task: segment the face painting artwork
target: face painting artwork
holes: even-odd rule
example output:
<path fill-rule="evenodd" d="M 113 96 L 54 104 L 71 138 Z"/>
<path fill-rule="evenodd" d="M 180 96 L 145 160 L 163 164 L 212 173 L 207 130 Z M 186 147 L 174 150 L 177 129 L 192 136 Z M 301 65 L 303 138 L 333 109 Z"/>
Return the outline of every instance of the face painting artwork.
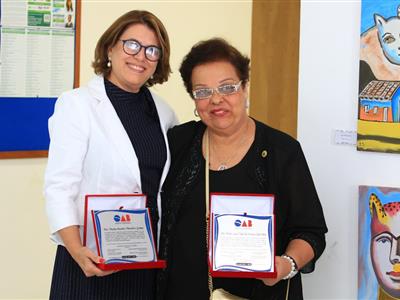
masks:
<path fill-rule="evenodd" d="M 358 299 L 372 299 L 385 300 L 400 299 L 400 188 L 359 186 L 359 236 Z"/>

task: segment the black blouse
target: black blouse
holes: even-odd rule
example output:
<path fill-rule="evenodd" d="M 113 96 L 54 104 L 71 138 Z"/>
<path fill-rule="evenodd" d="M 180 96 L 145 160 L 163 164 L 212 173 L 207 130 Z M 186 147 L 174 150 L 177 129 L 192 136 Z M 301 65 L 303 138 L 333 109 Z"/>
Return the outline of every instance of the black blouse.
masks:
<path fill-rule="evenodd" d="M 158 221 L 157 202 L 157 196 L 159 189 L 160 182 L 167 155 L 166 143 L 163 135 L 154 101 L 149 90 L 145 87 L 141 87 L 138 93 L 133 93 L 123 90 L 106 79 L 104 80 L 107 95 L 111 101 L 128 135 L 133 146 L 138 159 L 140 173 L 142 192 L 147 195 L 147 202 L 152 218 L 153 228 L 157 228 L 156 225 Z"/>
<path fill-rule="evenodd" d="M 312 271 L 317 260 L 325 249 L 325 234 L 327 230 L 321 205 L 303 153 L 299 143 L 289 136 L 264 124 L 256 121 L 256 136 L 253 144 L 243 160 L 236 166 L 223 172 L 210 172 L 210 191 L 274 194 L 275 198 L 274 212 L 276 223 L 276 255 L 282 255 L 291 239 L 302 239 L 309 243 L 314 251 L 315 257 L 308 267 L 308 271 Z M 201 150 L 202 137 L 206 126 L 201 122 L 192 121 L 175 127 L 168 132 L 172 162 L 168 176 L 163 186 L 162 197 L 163 212 L 160 243 L 160 257 L 168 259 L 167 270 L 161 271 L 158 276 L 157 299 L 164 299 L 169 296 L 184 299 L 203 300 L 208 299 L 207 271 L 205 243 L 204 206 L 204 161 Z M 265 286 L 260 280 L 230 279 L 214 279 L 214 287 L 223 287 L 232 293 L 253 299 L 285 299 L 287 280 L 282 280 L 272 287 Z M 289 299 L 303 299 L 302 294 L 301 277 L 300 273 L 291 279 L 289 295 Z M 186 285 L 193 288 L 187 290 Z"/>
<path fill-rule="evenodd" d="M 208 277 L 207 261 L 206 238 L 205 201 L 205 180 L 199 180 L 193 188 L 192 193 L 184 201 L 179 212 L 176 223 L 176 229 L 171 251 L 173 253 L 170 262 L 166 298 L 171 300 L 188 299 L 187 296 L 191 293 L 198 296 L 198 299 L 207 299 L 209 294 L 208 283 L 203 279 Z M 222 171 L 214 171 L 210 170 L 210 192 L 237 193 L 263 193 L 262 188 L 253 181 L 247 174 L 248 162 L 255 149 L 253 144 L 247 153 L 240 163 L 233 167 Z M 239 296 L 248 298 L 252 295 L 255 279 L 214 278 L 213 281 L 214 288 L 223 288 Z M 202 161 L 203 167 L 198 175 L 204 178 L 204 160 Z"/>

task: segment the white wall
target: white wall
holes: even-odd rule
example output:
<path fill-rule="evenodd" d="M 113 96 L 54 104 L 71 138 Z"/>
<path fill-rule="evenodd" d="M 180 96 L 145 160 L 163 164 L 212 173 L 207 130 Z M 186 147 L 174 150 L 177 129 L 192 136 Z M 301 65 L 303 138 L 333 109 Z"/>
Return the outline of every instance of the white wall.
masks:
<path fill-rule="evenodd" d="M 250 55 L 251 35 L 251 0 L 245 1 L 223 0 L 213 2 L 205 0 L 187 1 L 170 1 L 158 0 L 154 1 L 100 0 L 93 1 L 83 0 L 82 7 L 81 56 L 81 83 L 84 84 L 94 75 L 90 65 L 93 58 L 95 43 L 104 30 L 121 14 L 134 9 L 143 9 L 151 11 L 161 19 L 169 32 L 172 48 L 171 60 L 173 73 L 169 82 L 153 89 L 172 105 L 182 122 L 193 118 L 193 103 L 185 92 L 179 76 L 178 68 L 181 60 L 195 42 L 217 35 L 225 37 L 242 51 Z M 1 262 L 0 283 L 0 299 L 47 299 L 48 295 L 55 249 L 48 238 L 47 220 L 44 211 L 44 200 L 42 195 L 43 175 L 47 159 L 15 159 L 13 160 L 0 160 L 0 197 L 2 204 L 0 211 L 0 254 Z"/>
<path fill-rule="evenodd" d="M 298 124 L 298 137 L 302 144 L 322 202 L 329 231 L 327 238 L 327 248 L 317 266 L 317 270 L 312 275 L 304 276 L 305 299 L 357 299 L 358 195 L 358 185 L 389 186 L 400 187 L 399 169 L 400 165 L 400 155 L 356 151 L 355 146 L 341 146 L 332 144 L 333 130 L 339 129 L 356 131 L 358 91 L 358 80 L 360 17 L 361 6 L 359 1 L 318 1 L 302 0 L 301 5 L 300 70 Z"/>

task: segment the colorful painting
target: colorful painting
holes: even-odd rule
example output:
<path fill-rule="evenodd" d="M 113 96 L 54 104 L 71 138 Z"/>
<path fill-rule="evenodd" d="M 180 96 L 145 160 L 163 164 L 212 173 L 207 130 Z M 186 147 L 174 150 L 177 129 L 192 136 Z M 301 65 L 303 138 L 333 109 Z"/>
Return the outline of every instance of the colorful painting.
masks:
<path fill-rule="evenodd" d="M 383 300 L 387 300 L 400 299 L 400 188 L 361 186 L 359 188 L 359 217 L 358 282 L 358 299 Z"/>
<path fill-rule="evenodd" d="M 360 48 L 360 62 L 358 112 L 357 149 L 363 151 L 389 152 L 400 153 L 400 0 L 362 0 L 361 25 Z"/>

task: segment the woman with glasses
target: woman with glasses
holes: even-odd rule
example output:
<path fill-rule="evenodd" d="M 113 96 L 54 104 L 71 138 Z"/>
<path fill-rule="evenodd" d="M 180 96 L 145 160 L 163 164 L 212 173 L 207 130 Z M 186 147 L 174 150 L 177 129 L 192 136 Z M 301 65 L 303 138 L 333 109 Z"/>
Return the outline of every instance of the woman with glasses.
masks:
<path fill-rule="evenodd" d="M 246 110 L 248 102 L 249 64 L 250 60 L 223 39 L 216 38 L 197 43 L 183 59 L 180 70 L 185 87 L 194 101 L 195 109 L 202 121 L 192 121 L 175 127 L 168 132 L 171 154 L 171 167 L 162 192 L 163 213 L 160 246 L 160 255 L 167 260 L 167 269 L 159 274 L 158 298 L 173 300 L 209 300 L 210 291 L 223 289 L 233 295 L 247 299 L 285 299 L 290 280 L 289 299 L 302 299 L 302 289 L 299 271 L 310 272 L 325 248 L 325 234 L 327 230 L 320 202 L 300 144 L 289 136 L 249 117 Z M 276 220 L 276 278 L 262 279 L 214 278 L 209 282 L 207 259 L 206 223 L 206 180 L 210 193 L 271 194 L 275 196 L 274 212 Z M 205 161 L 209 162 L 207 170 Z"/>
<path fill-rule="evenodd" d="M 84 205 L 85 194 L 122 194 L 143 193 L 147 195 L 147 200 L 156 236 L 160 210 L 159 189 L 165 178 L 170 164 L 170 159 L 166 136 L 167 130 L 177 123 L 175 115 L 169 106 L 161 99 L 147 88 L 153 85 L 167 81 L 171 71 L 169 62 L 170 52 L 169 38 L 163 25 L 157 17 L 146 11 L 130 11 L 119 18 L 106 30 L 97 43 L 93 65 L 96 76 L 86 86 L 62 94 L 56 102 L 54 114 L 49 120 L 50 143 L 48 164 L 45 176 L 45 188 L 46 206 L 51 232 L 51 239 L 58 245 L 54 268 L 50 295 L 50 299 L 153 299 L 155 288 L 155 270 L 120 271 L 115 273 L 99 269 L 96 264 L 104 260 L 82 244 Z"/>

